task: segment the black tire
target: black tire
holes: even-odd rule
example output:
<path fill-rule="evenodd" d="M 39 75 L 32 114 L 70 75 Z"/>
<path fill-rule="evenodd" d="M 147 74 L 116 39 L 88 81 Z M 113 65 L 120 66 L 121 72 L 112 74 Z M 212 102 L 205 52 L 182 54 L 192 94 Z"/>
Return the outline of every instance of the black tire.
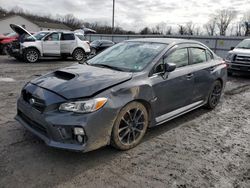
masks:
<path fill-rule="evenodd" d="M 217 80 L 213 83 L 213 84 L 212 88 L 209 94 L 208 101 L 206 105 L 207 108 L 210 109 L 214 109 L 217 105 L 219 103 L 222 92 L 222 85 L 221 81 Z"/>
<path fill-rule="evenodd" d="M 86 56 L 85 51 L 83 49 L 79 48 L 75 49 L 72 55 L 73 59 L 76 61 L 82 61 Z"/>
<path fill-rule="evenodd" d="M 28 63 L 36 63 L 39 59 L 39 55 L 40 55 L 38 50 L 34 48 L 28 48 L 30 49 L 26 49 L 24 52 L 24 60 Z"/>
<path fill-rule="evenodd" d="M 138 145 L 142 139 L 146 132 L 149 123 L 148 114 L 147 110 L 143 104 L 136 102 L 132 102 L 128 104 L 121 110 L 116 119 L 112 130 L 111 139 L 111 145 L 117 149 L 122 150 L 127 150 L 132 148 Z"/>

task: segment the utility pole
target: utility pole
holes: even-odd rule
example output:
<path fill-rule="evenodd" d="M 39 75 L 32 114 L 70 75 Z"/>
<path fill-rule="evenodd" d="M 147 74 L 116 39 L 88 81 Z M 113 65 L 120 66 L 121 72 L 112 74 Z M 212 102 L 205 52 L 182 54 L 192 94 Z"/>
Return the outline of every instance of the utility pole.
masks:
<path fill-rule="evenodd" d="M 113 0 L 113 8 L 112 21 L 112 35 L 114 32 L 114 21 L 115 7 L 115 0 Z"/>

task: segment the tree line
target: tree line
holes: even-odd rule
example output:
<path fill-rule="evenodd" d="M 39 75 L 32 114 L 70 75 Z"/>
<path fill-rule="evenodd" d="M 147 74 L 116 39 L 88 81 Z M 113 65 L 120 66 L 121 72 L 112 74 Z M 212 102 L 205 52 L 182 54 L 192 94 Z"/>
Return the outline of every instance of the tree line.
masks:
<path fill-rule="evenodd" d="M 92 29 L 101 34 L 112 34 L 110 33 L 119 34 L 141 34 L 146 35 L 150 34 L 165 35 L 195 35 L 224 36 L 228 35 L 237 36 L 250 36 L 250 10 L 245 12 L 241 18 L 237 18 L 239 13 L 233 9 L 226 9 L 218 10 L 213 14 L 209 15 L 208 21 L 203 25 L 198 25 L 192 22 L 189 22 L 185 24 L 180 24 L 173 26 L 174 25 L 169 25 L 165 22 L 161 22 L 152 27 L 145 27 L 138 32 L 125 30 L 121 27 L 115 27 L 113 30 L 112 27 L 107 24 L 101 24 L 97 22 L 92 23 L 86 22 L 82 19 L 76 18 L 73 14 L 61 15 L 51 16 L 53 15 L 38 15 L 30 13 L 17 6 L 16 6 L 10 10 L 6 10 L 0 7 L 0 19 L 6 16 L 13 15 L 19 15 L 31 20 L 38 21 L 60 23 L 64 24 L 68 26 L 73 29 L 78 29 L 83 27 L 87 27 Z"/>

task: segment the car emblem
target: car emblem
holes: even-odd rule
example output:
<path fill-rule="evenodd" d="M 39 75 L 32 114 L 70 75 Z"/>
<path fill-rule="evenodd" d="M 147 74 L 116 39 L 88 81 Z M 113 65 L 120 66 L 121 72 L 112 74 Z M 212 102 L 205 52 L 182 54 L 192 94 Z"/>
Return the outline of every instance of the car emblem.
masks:
<path fill-rule="evenodd" d="M 33 98 L 32 97 L 29 101 L 29 102 L 32 106 L 35 102 L 35 99 Z"/>

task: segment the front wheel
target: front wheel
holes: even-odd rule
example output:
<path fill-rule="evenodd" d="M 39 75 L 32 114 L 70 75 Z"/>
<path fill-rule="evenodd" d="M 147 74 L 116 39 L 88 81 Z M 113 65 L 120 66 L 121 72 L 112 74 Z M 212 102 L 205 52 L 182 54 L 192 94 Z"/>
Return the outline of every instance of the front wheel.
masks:
<path fill-rule="evenodd" d="M 78 48 L 76 49 L 75 49 L 72 55 L 74 60 L 77 61 L 81 61 L 85 58 L 85 54 L 84 50 L 83 50 L 79 48 Z"/>
<path fill-rule="evenodd" d="M 33 63 L 37 62 L 39 58 L 39 54 L 38 50 L 31 48 L 30 49 L 26 49 L 24 53 L 24 60 L 29 63 Z"/>
<path fill-rule="evenodd" d="M 212 109 L 216 107 L 220 100 L 220 99 L 222 92 L 222 83 L 218 80 L 216 80 L 213 85 L 209 95 L 207 104 L 206 106 L 210 109 Z"/>
<path fill-rule="evenodd" d="M 148 122 L 148 114 L 147 110 L 143 104 L 136 102 L 131 102 L 122 109 L 119 114 L 117 118 L 113 127 L 111 138 L 111 145 L 116 148 L 122 150 L 127 150 L 132 148 L 139 144 L 145 134 L 146 131 L 149 123 Z"/>

